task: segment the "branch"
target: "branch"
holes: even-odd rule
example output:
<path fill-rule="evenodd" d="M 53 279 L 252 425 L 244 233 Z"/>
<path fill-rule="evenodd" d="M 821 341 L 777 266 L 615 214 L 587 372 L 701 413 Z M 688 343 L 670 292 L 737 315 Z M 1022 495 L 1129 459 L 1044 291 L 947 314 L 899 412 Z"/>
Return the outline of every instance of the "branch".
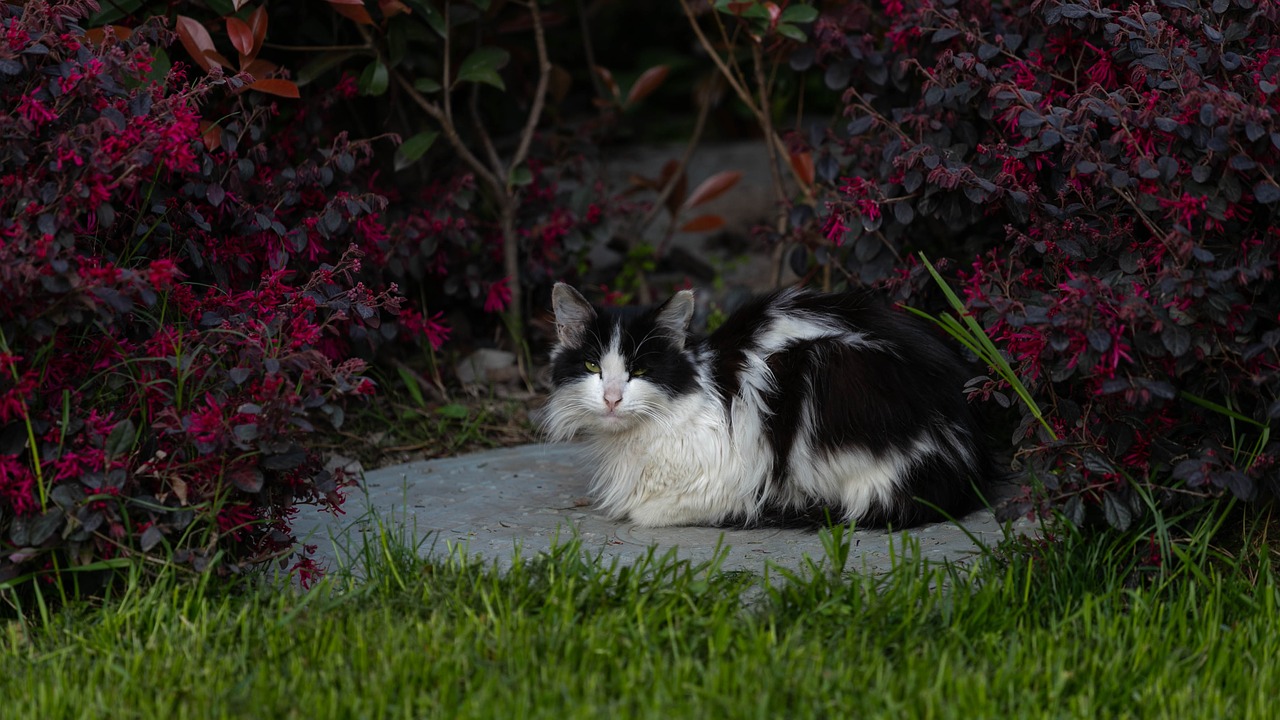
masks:
<path fill-rule="evenodd" d="M 503 174 L 503 165 L 490 136 L 479 113 L 478 100 L 480 85 L 477 83 L 472 86 L 469 103 L 469 110 L 473 123 L 492 168 L 500 178 Z"/>
<path fill-rule="evenodd" d="M 536 0 L 532 0 L 528 3 L 534 27 L 534 35 L 539 64 L 539 76 L 531 109 L 517 149 L 511 160 L 507 174 L 507 182 L 509 187 L 511 171 L 523 163 L 527 156 L 545 104 L 552 67 L 547 50 L 545 34 L 539 9 Z"/>
<path fill-rule="evenodd" d="M 410 81 L 397 71 L 392 70 L 394 77 L 399 85 L 413 101 L 429 115 L 439 123 L 447 140 L 460 157 L 482 181 L 488 185 L 499 195 L 505 194 L 505 186 L 483 162 L 472 153 L 462 140 L 456 128 L 442 109 L 424 97 L 413 85 Z"/>
<path fill-rule="evenodd" d="M 688 0 L 680 0 L 682 8 L 700 44 L 713 61 L 739 98 L 747 107 L 755 117 L 762 129 L 772 125 L 765 117 L 768 108 L 767 103 L 758 108 L 749 91 L 716 50 L 698 23 Z M 785 143 L 773 132 L 766 134 L 766 142 L 771 144 L 771 152 L 787 153 Z M 808 190 L 806 184 L 789 162 L 790 169 L 799 186 Z"/>

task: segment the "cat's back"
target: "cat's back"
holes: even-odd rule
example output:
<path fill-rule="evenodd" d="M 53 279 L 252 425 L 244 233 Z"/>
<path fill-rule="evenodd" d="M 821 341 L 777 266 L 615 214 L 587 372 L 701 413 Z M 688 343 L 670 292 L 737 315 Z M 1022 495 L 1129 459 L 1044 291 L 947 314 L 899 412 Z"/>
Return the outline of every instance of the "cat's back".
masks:
<path fill-rule="evenodd" d="M 713 377 L 740 447 L 766 447 L 771 457 L 767 491 L 775 505 L 801 510 L 813 502 L 841 507 L 846 517 L 871 525 L 908 526 L 969 510 L 977 499 L 972 483 L 990 475 L 990 460 L 979 439 L 980 428 L 962 393 L 967 369 L 962 357 L 926 323 L 888 305 L 872 294 L 861 292 L 825 294 L 789 289 L 749 301 L 707 339 L 708 355 L 714 358 Z"/>
<path fill-rule="evenodd" d="M 872 293 L 858 290 L 835 293 L 819 293 L 794 287 L 752 298 L 731 314 L 720 327 L 707 338 L 707 345 L 716 359 L 715 371 L 718 380 L 733 386 L 735 376 L 749 369 L 751 357 L 764 358 L 800 347 L 836 344 L 870 353 L 888 353 L 911 365 L 954 369 L 957 359 L 954 353 L 933 331 L 918 320 L 892 308 Z"/>

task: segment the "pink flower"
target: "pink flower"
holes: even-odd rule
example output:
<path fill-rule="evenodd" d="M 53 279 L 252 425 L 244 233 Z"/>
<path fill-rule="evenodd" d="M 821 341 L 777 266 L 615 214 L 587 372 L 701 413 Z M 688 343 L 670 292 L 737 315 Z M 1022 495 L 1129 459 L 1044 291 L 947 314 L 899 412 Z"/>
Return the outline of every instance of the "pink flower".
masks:
<path fill-rule="evenodd" d="M 18 109 L 18 113 L 25 119 L 39 127 L 46 123 L 57 119 L 57 114 L 44 106 L 42 102 L 31 95 L 24 95 L 19 102 Z"/>
<path fill-rule="evenodd" d="M 507 286 L 508 278 L 505 277 L 500 280 L 491 284 L 489 287 L 484 307 L 485 312 L 497 313 L 505 310 L 511 299 L 511 291 Z"/>
<path fill-rule="evenodd" d="M 17 515 L 28 515 L 40 509 L 35 493 L 35 479 L 31 470 L 14 455 L 2 454 L 0 458 L 0 500 L 7 501 Z"/>

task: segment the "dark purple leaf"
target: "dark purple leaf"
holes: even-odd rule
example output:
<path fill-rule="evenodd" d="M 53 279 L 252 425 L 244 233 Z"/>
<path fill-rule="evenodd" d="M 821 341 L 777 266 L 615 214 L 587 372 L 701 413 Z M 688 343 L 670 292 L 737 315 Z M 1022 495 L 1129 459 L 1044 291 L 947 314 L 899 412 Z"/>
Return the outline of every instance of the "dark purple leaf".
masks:
<path fill-rule="evenodd" d="M 150 551 L 163 540 L 163 533 L 159 527 L 154 524 L 144 530 L 139 540 L 139 549 L 144 553 Z"/>
<path fill-rule="evenodd" d="M 1104 516 L 1109 526 L 1120 531 L 1127 530 L 1131 524 L 1133 519 L 1131 511 L 1127 505 L 1119 500 L 1114 492 L 1110 492 L 1103 495 L 1103 506 Z"/>
<path fill-rule="evenodd" d="M 1280 200 L 1280 187 L 1274 183 L 1269 181 L 1262 181 L 1255 185 L 1253 191 L 1256 200 L 1263 204 L 1271 204 Z"/>
<path fill-rule="evenodd" d="M 1172 356 L 1179 357 L 1187 353 L 1191 345 L 1191 334 L 1187 329 L 1181 326 L 1172 324 L 1167 326 L 1161 334 L 1162 343 Z"/>
<path fill-rule="evenodd" d="M 841 91 L 849 85 L 852 69 L 852 63 L 840 62 L 832 65 L 827 68 L 824 74 L 824 83 L 828 89 L 835 91 Z"/>
<path fill-rule="evenodd" d="M 228 476 L 234 486 L 244 492 L 254 494 L 258 493 L 262 490 L 264 483 L 264 475 L 259 469 L 253 468 L 239 467 L 228 472 Z"/>

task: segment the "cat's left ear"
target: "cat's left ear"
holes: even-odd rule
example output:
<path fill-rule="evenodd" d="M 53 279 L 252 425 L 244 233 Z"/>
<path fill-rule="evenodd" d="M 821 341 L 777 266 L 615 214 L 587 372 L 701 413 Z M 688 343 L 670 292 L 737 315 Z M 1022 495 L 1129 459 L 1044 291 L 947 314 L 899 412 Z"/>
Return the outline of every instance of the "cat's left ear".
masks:
<path fill-rule="evenodd" d="M 579 292 L 565 283 L 559 282 L 553 287 L 552 300 L 558 337 L 561 344 L 568 346 L 576 345 L 586 332 L 587 325 L 597 317 L 595 310 Z"/>
<path fill-rule="evenodd" d="M 677 349 L 683 349 L 695 308 L 695 298 L 692 290 L 682 290 L 669 299 L 658 311 L 656 318 L 656 323 L 659 328 L 665 331 L 671 341 L 675 344 Z"/>

